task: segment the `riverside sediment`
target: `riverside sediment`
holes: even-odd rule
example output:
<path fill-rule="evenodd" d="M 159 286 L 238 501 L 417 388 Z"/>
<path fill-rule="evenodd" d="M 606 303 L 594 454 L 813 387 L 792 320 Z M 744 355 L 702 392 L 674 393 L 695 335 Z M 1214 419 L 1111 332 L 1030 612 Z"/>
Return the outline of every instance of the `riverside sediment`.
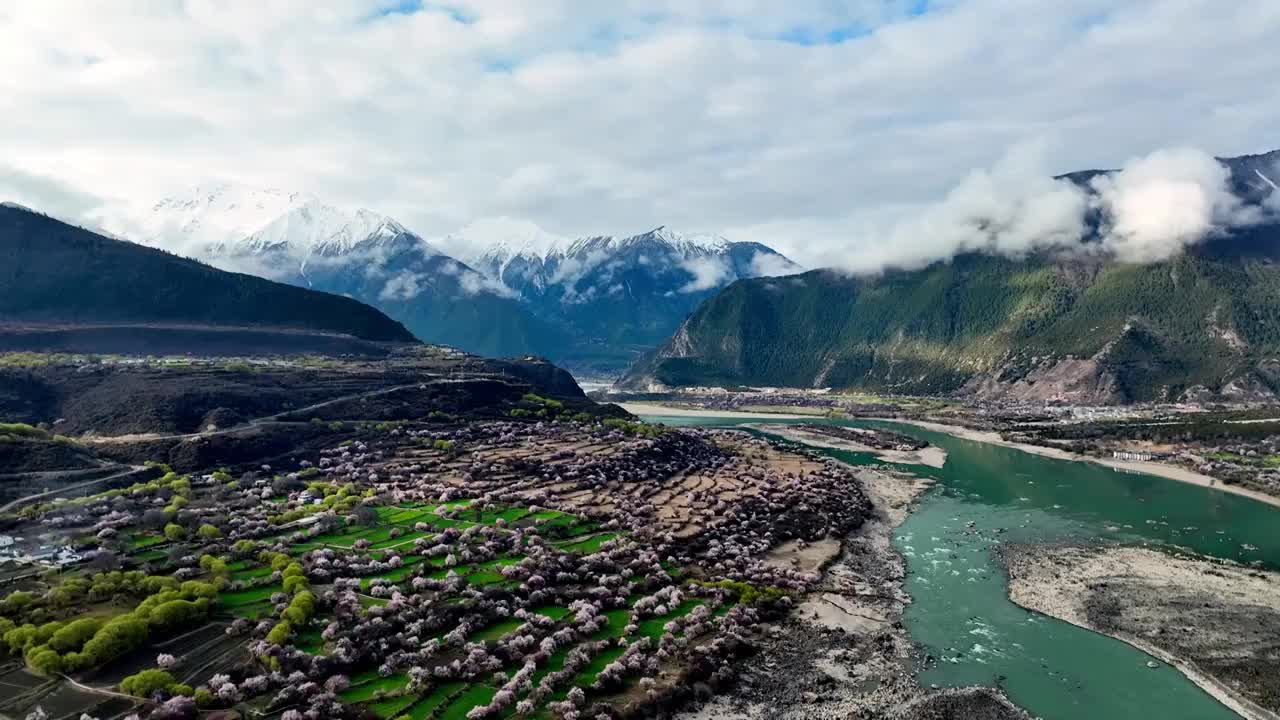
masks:
<path fill-rule="evenodd" d="M 936 446 L 919 443 L 925 446 L 914 449 L 896 449 L 889 447 L 880 447 L 872 444 L 877 431 L 873 430 L 835 426 L 819 427 L 808 425 L 764 424 L 756 423 L 743 426 L 774 435 L 791 441 L 815 447 L 872 454 L 882 461 L 895 464 L 922 465 L 938 468 L 945 466 L 946 451 Z"/>
<path fill-rule="evenodd" d="M 1009 598 L 1019 606 L 1117 638 L 1171 665 L 1236 713 L 1250 720 L 1278 720 L 1280 711 L 1280 574 L 1224 561 L 1162 552 L 1148 548 L 1033 545 L 1003 545 L 997 554 L 1009 575 Z"/>

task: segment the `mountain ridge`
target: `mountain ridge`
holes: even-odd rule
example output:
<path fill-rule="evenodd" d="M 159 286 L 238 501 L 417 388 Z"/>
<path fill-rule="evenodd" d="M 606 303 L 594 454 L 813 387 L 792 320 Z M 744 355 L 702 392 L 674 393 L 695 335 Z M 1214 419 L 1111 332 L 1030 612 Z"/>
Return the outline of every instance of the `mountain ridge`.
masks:
<path fill-rule="evenodd" d="M 102 324 L 117 323 L 157 323 L 281 329 L 335 333 L 369 341 L 417 343 L 410 331 L 375 309 L 345 297 L 316 292 L 245 274 L 231 273 L 157 249 L 117 240 L 27 209 L 7 205 L 0 208 L 0 248 L 10 261 L 0 272 L 0 317 L 9 322 Z"/>
<path fill-rule="evenodd" d="M 917 269 L 894 269 L 860 277 L 826 269 L 782 278 L 737 280 L 706 301 L 669 339 L 627 371 L 619 386 L 636 391 L 695 385 L 826 387 L 912 394 L 963 395 L 979 399 L 1090 404 L 1212 399 L 1243 400 L 1280 398 L 1280 224 L 1274 220 L 1217 232 L 1168 259 L 1145 263 L 1117 261 L 1100 243 L 1088 240 L 1075 248 L 1047 248 L 1013 257 L 989 251 L 968 251 Z M 1271 202 L 1274 191 L 1250 179 L 1252 172 L 1280 152 L 1225 160 L 1244 203 Z M 1060 176 L 1085 186 L 1104 171 L 1083 171 Z"/>

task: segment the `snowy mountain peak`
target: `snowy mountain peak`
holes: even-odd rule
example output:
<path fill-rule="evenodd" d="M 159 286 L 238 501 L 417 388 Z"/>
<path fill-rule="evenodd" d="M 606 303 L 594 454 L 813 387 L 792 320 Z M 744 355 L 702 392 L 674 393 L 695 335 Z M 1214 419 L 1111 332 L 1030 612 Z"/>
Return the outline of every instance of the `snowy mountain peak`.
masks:
<path fill-rule="evenodd" d="M 470 265 L 503 268 L 511 261 L 518 258 L 541 260 L 560 251 L 565 244 L 565 239 L 543 229 L 533 222 L 505 217 L 476 220 L 441 240 L 441 244 L 446 251 Z"/>
<path fill-rule="evenodd" d="M 670 252 L 684 260 L 726 253 L 735 243 L 721 236 L 708 234 L 682 233 L 662 226 L 646 232 L 623 237 L 611 236 L 600 236 L 579 238 L 570 245 L 564 254 L 569 257 L 594 256 L 614 253 L 633 248 L 641 249 L 650 246 Z"/>
<path fill-rule="evenodd" d="M 687 255 L 694 254 L 703 254 L 724 252 L 733 242 L 719 235 L 696 233 L 683 233 L 670 229 L 665 226 L 660 226 L 647 234 L 668 244 Z"/>
<path fill-rule="evenodd" d="M 257 189 L 227 182 L 196 186 L 191 191 L 162 200 L 136 220 L 144 242 L 165 247 L 176 248 L 203 255 L 249 255 L 272 251 L 280 251 L 299 256 L 336 256 L 350 251 L 357 245 L 371 240 L 390 239 L 411 233 L 402 225 L 389 217 L 365 209 L 349 210 L 329 205 L 308 194 L 274 189 Z"/>

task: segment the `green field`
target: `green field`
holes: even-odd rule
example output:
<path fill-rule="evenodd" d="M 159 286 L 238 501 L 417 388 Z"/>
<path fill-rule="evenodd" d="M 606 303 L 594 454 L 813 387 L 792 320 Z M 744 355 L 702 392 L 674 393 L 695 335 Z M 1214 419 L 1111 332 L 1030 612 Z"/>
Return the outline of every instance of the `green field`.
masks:
<path fill-rule="evenodd" d="M 496 640 L 515 630 L 524 625 L 524 622 L 519 620 L 510 620 L 499 622 L 482 629 L 472 634 L 468 640 L 472 642 L 487 642 Z"/>
<path fill-rule="evenodd" d="M 162 535 L 136 534 L 128 540 L 129 547 L 133 550 L 140 550 L 167 543 L 168 539 Z"/>
<path fill-rule="evenodd" d="M 601 533 L 576 542 L 564 543 L 557 543 L 557 546 L 566 551 L 576 553 L 589 554 L 597 552 L 602 544 L 619 536 L 615 533 Z"/>
<path fill-rule="evenodd" d="M 220 594 L 220 601 L 225 606 L 233 608 L 257 603 L 269 599 L 272 594 L 278 592 L 283 592 L 283 587 L 279 585 L 265 586 Z"/>
<path fill-rule="evenodd" d="M 430 693 L 419 700 L 405 713 L 413 720 L 424 720 L 432 715 L 436 709 L 445 703 L 451 695 L 467 687 L 467 682 L 450 682 L 432 688 Z"/>
<path fill-rule="evenodd" d="M 251 588 L 243 590 L 220 593 L 219 599 L 222 606 L 231 614 L 235 616 L 256 619 L 264 617 L 270 613 L 271 609 L 270 596 L 274 593 L 283 591 L 283 587 L 279 584 L 270 586 Z"/>
<path fill-rule="evenodd" d="M 322 654 L 324 646 L 324 641 L 321 636 L 321 630 L 317 628 L 312 628 L 298 633 L 293 640 L 293 645 L 302 651 L 315 655 Z"/>
<path fill-rule="evenodd" d="M 621 637 L 625 631 L 626 626 L 630 618 L 630 609 L 613 609 L 606 610 L 603 614 L 607 620 L 607 624 L 592 635 L 592 640 L 597 640 Z"/>
<path fill-rule="evenodd" d="M 371 699 L 379 692 L 389 692 L 398 690 L 408 685 L 408 676 L 404 674 L 393 675 L 385 678 L 378 675 L 375 670 L 373 677 L 358 684 L 353 685 L 341 693 L 339 697 L 345 702 L 356 703 L 367 701 Z"/>
<path fill-rule="evenodd" d="M 623 647 L 613 646 L 605 649 L 593 657 L 589 663 L 567 684 L 559 688 L 551 696 L 553 700 L 562 700 L 566 698 L 570 689 L 576 687 L 589 688 L 603 668 L 623 655 L 627 649 Z"/>
<path fill-rule="evenodd" d="M 496 693 L 495 689 L 485 685 L 472 684 L 455 700 L 443 709 L 439 716 L 440 720 L 465 720 L 468 713 L 475 707 L 488 704 Z"/>
<path fill-rule="evenodd" d="M 567 608 L 555 606 L 547 606 L 533 610 L 537 613 L 556 620 L 561 620 L 568 615 L 570 611 Z"/>
<path fill-rule="evenodd" d="M 397 717 L 406 709 L 416 701 L 415 697 L 411 695 L 399 696 L 401 697 L 388 698 L 377 702 L 369 703 L 366 706 L 380 718 L 386 720 Z"/>

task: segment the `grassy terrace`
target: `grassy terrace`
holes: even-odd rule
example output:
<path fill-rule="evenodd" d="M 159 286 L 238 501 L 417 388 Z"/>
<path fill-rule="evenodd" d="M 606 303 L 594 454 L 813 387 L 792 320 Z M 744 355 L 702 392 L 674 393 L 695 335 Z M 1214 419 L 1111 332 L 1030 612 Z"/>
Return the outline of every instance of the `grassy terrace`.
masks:
<path fill-rule="evenodd" d="M 381 678 L 374 670 L 371 675 L 364 677 L 358 675 L 352 678 L 353 685 L 339 695 L 344 702 L 357 703 L 369 701 L 380 693 L 387 693 L 399 690 L 407 686 L 409 681 L 408 676 L 403 673 Z"/>
<path fill-rule="evenodd" d="M 433 688 L 405 712 L 412 720 L 425 720 L 433 715 L 437 709 L 447 704 L 453 696 L 457 696 L 468 687 L 467 683 L 458 681 L 446 683 Z"/>
<path fill-rule="evenodd" d="M 476 643 L 495 641 L 523 626 L 525 622 L 518 620 L 511 620 L 493 624 L 474 633 L 468 639 L 469 642 L 478 642 Z"/>
<path fill-rule="evenodd" d="M 283 592 L 283 587 L 277 583 L 269 586 L 256 587 L 243 590 L 220 593 L 219 598 L 223 610 L 236 617 L 242 617 L 252 619 L 260 619 L 270 615 L 272 608 L 270 597 L 273 593 Z"/>

